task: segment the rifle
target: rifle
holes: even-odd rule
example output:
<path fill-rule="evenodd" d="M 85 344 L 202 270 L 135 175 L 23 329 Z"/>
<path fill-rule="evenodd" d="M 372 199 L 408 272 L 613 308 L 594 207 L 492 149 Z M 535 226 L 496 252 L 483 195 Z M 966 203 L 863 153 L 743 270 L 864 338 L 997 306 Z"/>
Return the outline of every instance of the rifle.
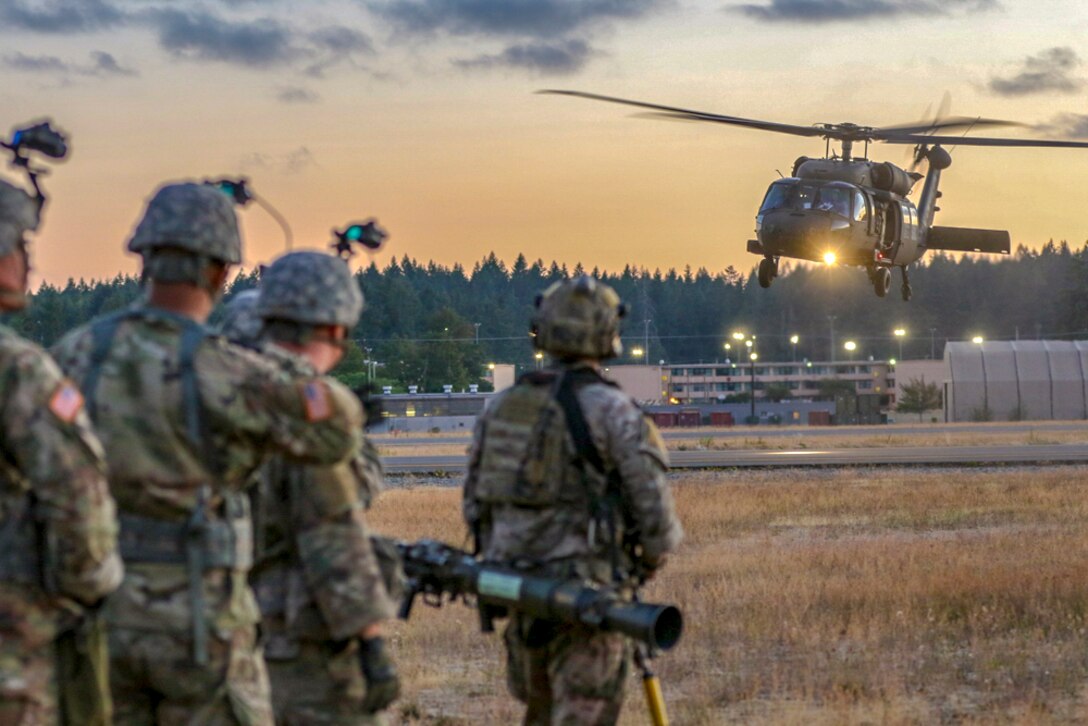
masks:
<path fill-rule="evenodd" d="M 422 595 L 426 604 L 441 607 L 444 597 L 469 603 L 474 597 L 480 610 L 482 631 L 493 631 L 492 618 L 503 615 L 508 608 L 545 621 L 583 625 L 592 628 L 625 634 L 654 651 L 672 649 L 680 639 L 683 627 L 682 614 L 675 605 L 625 601 L 609 589 L 580 582 L 527 575 L 512 569 L 479 561 L 471 554 L 434 540 L 425 539 L 412 543 L 396 542 L 409 587 L 398 616 L 408 619 L 416 597 Z"/>

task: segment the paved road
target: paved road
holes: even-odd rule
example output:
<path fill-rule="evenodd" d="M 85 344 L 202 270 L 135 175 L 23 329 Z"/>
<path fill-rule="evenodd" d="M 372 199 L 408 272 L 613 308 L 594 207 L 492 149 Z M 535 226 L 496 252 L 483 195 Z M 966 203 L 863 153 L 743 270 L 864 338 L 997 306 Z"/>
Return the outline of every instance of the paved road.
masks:
<path fill-rule="evenodd" d="M 667 429 L 662 431 L 665 440 L 711 438 L 715 439 L 805 437 L 857 435 L 878 435 L 885 436 L 927 434 L 987 433 L 991 434 L 1008 433 L 1036 433 L 1082 431 L 1088 436 L 1088 422 L 1021 422 L 1006 424 L 907 424 L 843 427 L 751 427 L 717 428 L 706 427 L 679 430 Z M 429 444 L 467 444 L 471 438 L 470 433 L 443 436 L 393 437 L 386 434 L 372 436 L 374 441 L 383 446 L 415 446 Z"/>
<path fill-rule="evenodd" d="M 999 464 L 1014 464 L 1019 465 L 1088 463 L 1088 444 L 1061 444 L 1057 445 L 914 447 L 885 447 L 815 450 L 780 450 L 682 451 L 670 452 L 673 469 L 724 468 L 834 467 L 847 466 L 905 466 Z M 383 461 L 388 473 L 455 473 L 465 471 L 466 456 L 427 456 L 385 457 Z"/>

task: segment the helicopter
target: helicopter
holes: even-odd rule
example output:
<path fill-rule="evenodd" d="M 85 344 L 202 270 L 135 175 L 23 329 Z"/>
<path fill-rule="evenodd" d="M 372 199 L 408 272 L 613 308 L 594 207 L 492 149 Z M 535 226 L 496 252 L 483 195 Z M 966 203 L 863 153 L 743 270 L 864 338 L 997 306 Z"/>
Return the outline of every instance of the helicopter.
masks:
<path fill-rule="evenodd" d="M 886 297 L 892 284 L 892 268 L 901 269 L 901 296 L 907 302 L 913 296 L 907 267 L 932 250 L 1010 254 L 1011 240 L 1008 231 L 934 225 L 941 173 L 951 165 L 951 153 L 942 145 L 1088 148 L 1088 142 L 1034 139 L 990 138 L 946 135 L 949 131 L 1022 124 L 994 119 L 938 116 L 928 122 L 877 127 L 845 122 L 805 126 L 737 117 L 577 91 L 549 89 L 539 93 L 564 95 L 649 109 L 651 117 L 726 124 L 798 136 L 823 138 L 826 142 L 824 158 L 798 157 L 789 176 L 771 183 L 756 215 L 756 239 L 747 241 L 747 251 L 762 257 L 756 273 L 760 287 L 768 288 L 779 273 L 779 260 L 785 258 L 864 267 L 877 297 Z M 913 162 L 908 170 L 888 161 L 879 162 L 867 159 L 870 142 L 913 145 Z M 916 204 L 907 198 L 918 181 L 927 179 Z M 854 157 L 854 145 L 864 143 L 863 155 Z M 926 176 L 915 171 L 924 161 L 929 168 Z M 830 150 L 833 139 L 841 144 L 838 154 Z"/>

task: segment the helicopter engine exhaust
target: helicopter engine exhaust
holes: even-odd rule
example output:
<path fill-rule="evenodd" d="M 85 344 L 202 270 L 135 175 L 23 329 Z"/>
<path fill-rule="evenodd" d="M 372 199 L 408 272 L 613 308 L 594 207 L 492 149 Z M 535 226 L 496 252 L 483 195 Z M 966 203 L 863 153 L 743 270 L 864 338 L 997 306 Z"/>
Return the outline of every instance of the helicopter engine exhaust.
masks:
<path fill-rule="evenodd" d="M 921 175 L 905 171 L 891 162 L 871 163 L 870 176 L 873 187 L 902 196 L 908 195 Z"/>

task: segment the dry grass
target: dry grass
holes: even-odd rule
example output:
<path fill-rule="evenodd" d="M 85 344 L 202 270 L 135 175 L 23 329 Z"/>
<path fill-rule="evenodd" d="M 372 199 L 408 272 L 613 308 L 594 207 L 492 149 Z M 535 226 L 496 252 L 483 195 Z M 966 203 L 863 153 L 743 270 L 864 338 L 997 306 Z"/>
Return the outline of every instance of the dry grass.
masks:
<path fill-rule="evenodd" d="M 763 472 L 695 474 L 681 478 L 674 491 L 688 538 L 645 597 L 681 604 L 688 629 L 679 648 L 657 660 L 674 724 L 760 723 L 777 724 L 906 723 L 1073 723 L 1088 719 L 1088 502 L 1088 467 L 1046 469 L 841 471 L 804 475 Z M 411 622 L 395 626 L 396 653 L 408 685 L 400 710 L 402 723 L 515 723 L 521 710 L 505 691 L 500 638 L 479 634 L 474 612 L 457 604 L 438 611 L 418 605 Z M 406 538 L 430 536 L 461 543 L 458 489 L 424 487 L 387 491 L 370 517 L 377 529 Z M 637 682 L 631 680 L 623 724 L 647 723 Z"/>

